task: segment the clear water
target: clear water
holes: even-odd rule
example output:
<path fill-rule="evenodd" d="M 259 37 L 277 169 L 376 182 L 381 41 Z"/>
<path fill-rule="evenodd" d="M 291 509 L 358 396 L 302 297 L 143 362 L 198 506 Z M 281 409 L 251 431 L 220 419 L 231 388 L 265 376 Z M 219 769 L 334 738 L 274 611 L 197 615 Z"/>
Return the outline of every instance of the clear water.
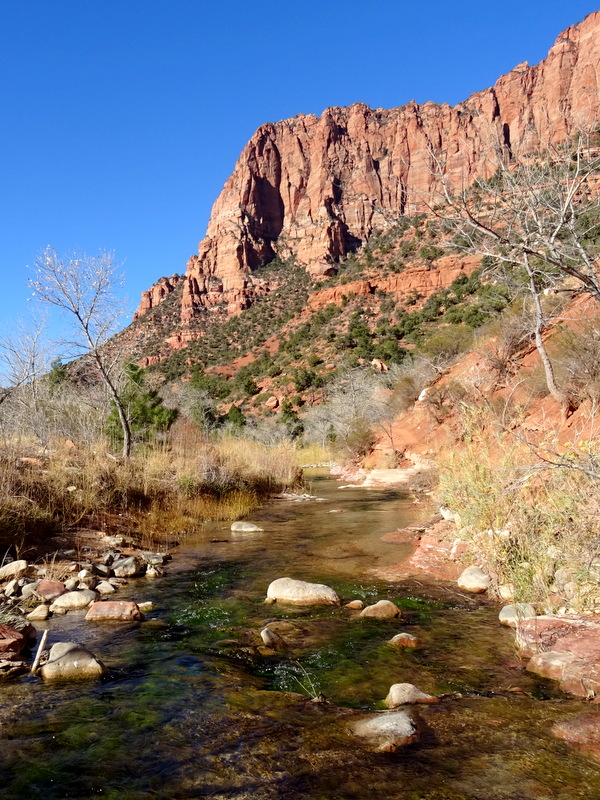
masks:
<path fill-rule="evenodd" d="M 393 493 L 339 488 L 337 481 L 316 475 L 311 488 L 324 502 L 277 502 L 252 517 L 265 527 L 264 533 L 234 537 L 226 525 L 205 526 L 183 543 L 166 578 L 131 582 L 127 592 L 138 601 L 153 599 L 158 607 L 143 624 L 91 625 L 76 613 L 51 620 L 49 641 L 79 641 L 101 656 L 110 670 L 103 682 L 49 686 L 32 677 L 0 685 L 0 798 L 76 798 L 215 798 L 347 800 L 375 797 L 408 800 L 516 800 L 600 798 L 600 770 L 597 763 L 554 738 L 549 729 L 555 721 L 580 713 L 585 705 L 558 693 L 554 686 L 524 672 L 515 652 L 512 633 L 497 624 L 497 611 L 442 584 L 419 581 L 381 582 L 374 572 L 400 561 L 408 546 L 382 542 L 383 534 L 419 520 L 426 510 Z M 374 754 L 347 733 L 346 719 L 359 710 L 378 710 L 391 684 L 407 681 L 430 693 L 451 695 L 437 705 L 418 708 L 421 741 L 394 754 Z M 262 604 L 269 581 L 282 575 L 327 583 L 345 598 L 392 599 L 405 610 L 402 621 L 360 620 L 343 608 L 295 609 Z M 272 656 L 259 653 L 259 633 L 265 622 L 276 619 L 289 624 L 289 651 Z M 385 644 L 400 629 L 420 635 L 423 648 L 404 652 Z M 330 703 L 314 704 L 307 698 L 320 691 Z"/>

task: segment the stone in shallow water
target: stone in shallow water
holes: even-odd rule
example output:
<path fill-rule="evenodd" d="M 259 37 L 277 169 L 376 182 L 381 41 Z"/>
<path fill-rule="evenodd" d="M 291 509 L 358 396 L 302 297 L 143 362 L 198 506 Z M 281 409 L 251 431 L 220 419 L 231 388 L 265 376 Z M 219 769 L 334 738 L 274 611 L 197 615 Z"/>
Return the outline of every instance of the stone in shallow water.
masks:
<path fill-rule="evenodd" d="M 135 602 L 129 601 L 101 601 L 93 603 L 85 617 L 86 621 L 134 621 L 143 619 L 143 615 Z"/>
<path fill-rule="evenodd" d="M 481 593 L 486 591 L 490 585 L 490 578 L 482 569 L 476 566 L 471 566 L 464 570 L 459 577 L 457 581 L 459 588 L 472 593 Z"/>
<path fill-rule="evenodd" d="M 107 581 L 101 581 L 96 587 L 96 591 L 101 595 L 108 595 L 116 592 L 116 588 L 112 584 Z"/>
<path fill-rule="evenodd" d="M 275 649 L 287 647 L 287 643 L 283 637 L 274 631 L 270 630 L 268 626 L 261 631 L 260 635 L 263 642 L 267 647 Z"/>
<path fill-rule="evenodd" d="M 439 698 L 425 693 L 412 684 L 408 683 L 399 683 L 391 686 L 384 703 L 390 708 L 405 704 L 427 704 L 439 702 Z"/>
<path fill-rule="evenodd" d="M 387 600 L 380 600 L 380 601 L 363 609 L 360 615 L 362 617 L 385 619 L 397 618 L 401 613 L 399 608 L 393 603 Z"/>
<path fill-rule="evenodd" d="M 257 532 L 262 532 L 263 528 L 253 523 L 242 521 L 237 521 L 231 524 L 231 531 L 236 532 L 248 533 Z"/>
<path fill-rule="evenodd" d="M 365 605 L 363 601 L 359 599 L 355 599 L 345 604 L 345 607 L 351 609 L 356 610 L 360 610 L 364 609 Z"/>
<path fill-rule="evenodd" d="M 44 680 L 75 680 L 96 678 L 100 677 L 106 672 L 106 668 L 87 648 L 71 642 L 58 642 L 52 646 L 48 660 L 40 669 L 40 674 Z"/>
<path fill-rule="evenodd" d="M 413 649 L 419 647 L 421 644 L 421 640 L 415 636 L 404 632 L 396 635 L 389 640 L 389 644 L 408 649 Z"/>
<path fill-rule="evenodd" d="M 414 722 L 407 712 L 403 711 L 385 713 L 372 716 L 350 723 L 349 728 L 354 735 L 365 740 L 371 749 L 378 751 L 393 751 L 417 740 L 418 736 L 416 727 Z"/>
<path fill-rule="evenodd" d="M 289 578 L 279 578 L 270 584 L 267 591 L 267 601 L 277 601 L 297 605 L 340 605 L 340 599 L 333 589 L 325 585 L 306 582 Z"/>
<path fill-rule="evenodd" d="M 140 559 L 135 556 L 128 556 L 130 557 L 121 558 L 113 563 L 112 568 L 115 577 L 122 577 L 120 578 L 132 577 L 138 575 L 143 571 L 144 565 L 141 559 Z"/>
<path fill-rule="evenodd" d="M 6 658 L 11 658 L 19 653 L 25 648 L 27 643 L 24 635 L 20 632 L 7 625 L 0 623 L 0 654 Z"/>
<path fill-rule="evenodd" d="M 554 735 L 578 747 L 592 755 L 596 758 L 600 760 L 600 712 L 596 711 L 582 714 L 573 718 L 556 723 L 552 729 Z"/>
<path fill-rule="evenodd" d="M 27 615 L 27 619 L 32 620 L 38 620 L 42 621 L 48 619 L 50 615 L 50 612 L 48 606 L 44 604 L 40 604 Z"/>
<path fill-rule="evenodd" d="M 514 628 L 523 620 L 536 617 L 536 612 L 533 606 L 528 603 L 516 603 L 514 604 L 504 606 L 499 613 L 499 620 L 501 624 Z"/>
<path fill-rule="evenodd" d="M 97 593 L 89 589 L 84 590 L 68 592 L 56 598 L 50 608 L 51 612 L 57 609 L 64 609 L 68 610 L 85 608 L 97 599 Z"/>

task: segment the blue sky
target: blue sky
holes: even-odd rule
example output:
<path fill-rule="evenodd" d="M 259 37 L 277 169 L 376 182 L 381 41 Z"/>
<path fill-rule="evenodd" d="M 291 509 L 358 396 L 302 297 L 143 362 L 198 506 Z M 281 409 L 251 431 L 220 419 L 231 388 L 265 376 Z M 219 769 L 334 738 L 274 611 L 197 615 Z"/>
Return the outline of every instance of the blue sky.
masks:
<path fill-rule="evenodd" d="M 5 0 L 0 3 L 0 62 L 2 115 L 0 129 L 0 329 L 27 312 L 27 266 L 48 243 L 60 252 L 114 250 L 126 273 L 126 292 L 133 310 L 141 292 L 161 276 L 182 271 L 204 233 L 212 205 L 246 141 L 260 124 L 303 113 L 321 113 L 325 107 L 362 101 L 373 107 L 394 107 L 415 99 L 454 103 L 487 86 L 522 60 L 536 63 L 542 59 L 560 31 L 596 9 L 594 2 L 506 0 L 502 3 L 332 0 L 252 3 L 233 0 L 216 3 L 188 0 Z"/>

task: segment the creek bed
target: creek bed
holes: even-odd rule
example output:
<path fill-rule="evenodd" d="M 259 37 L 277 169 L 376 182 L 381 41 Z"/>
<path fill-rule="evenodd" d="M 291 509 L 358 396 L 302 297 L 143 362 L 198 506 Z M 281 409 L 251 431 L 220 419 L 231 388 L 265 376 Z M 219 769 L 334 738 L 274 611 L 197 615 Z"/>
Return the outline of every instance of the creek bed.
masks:
<path fill-rule="evenodd" d="M 92 625 L 75 613 L 51 619 L 49 642 L 68 640 L 85 644 L 107 663 L 109 674 L 100 682 L 54 685 L 30 677 L 0 685 L 0 796 L 6 800 L 86 798 L 215 798 L 349 800 L 379 797 L 402 800 L 567 800 L 600 798 L 600 770 L 597 763 L 555 738 L 549 730 L 555 722 L 580 713 L 585 705 L 558 692 L 556 686 L 524 671 L 515 651 L 513 633 L 498 625 L 497 609 L 441 583 L 410 580 L 387 582 L 375 579 L 375 571 L 399 562 L 409 546 L 382 542 L 384 533 L 420 521 L 427 509 L 394 492 L 339 488 L 337 481 L 315 473 L 310 490 L 324 501 L 276 502 L 252 516 L 265 528 L 263 533 L 235 535 L 224 525 L 204 526 L 182 544 L 165 578 L 132 580 L 127 588 L 132 600 L 155 600 L 157 608 L 143 624 Z M 440 704 L 418 708 L 420 741 L 394 753 L 373 753 L 347 732 L 347 719 L 358 711 L 378 711 L 391 684 L 409 681 L 430 694 L 450 694 Z M 270 580 L 285 576 L 326 583 L 345 599 L 391 599 L 403 609 L 403 620 L 360 619 L 346 609 L 267 606 L 262 603 Z M 267 621 L 277 619 L 291 623 L 302 633 L 286 653 L 260 655 L 258 633 Z M 401 630 L 417 634 L 424 646 L 413 651 L 390 647 L 386 641 Z M 320 693 L 330 702 L 312 703 L 309 696 Z"/>

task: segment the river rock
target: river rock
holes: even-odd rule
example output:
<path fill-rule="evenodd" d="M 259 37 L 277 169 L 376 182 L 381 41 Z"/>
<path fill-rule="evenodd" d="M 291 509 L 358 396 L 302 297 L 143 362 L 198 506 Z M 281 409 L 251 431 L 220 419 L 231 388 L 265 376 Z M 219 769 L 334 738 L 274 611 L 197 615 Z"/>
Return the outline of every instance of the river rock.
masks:
<path fill-rule="evenodd" d="M 40 581 L 38 580 L 33 582 L 25 584 L 21 590 L 21 598 L 26 599 L 32 596 L 36 593 L 37 586 L 39 585 Z"/>
<path fill-rule="evenodd" d="M 26 637 L 22 633 L 7 625 L 0 623 L 0 656 L 9 659 L 17 655 L 26 647 L 27 643 Z"/>
<path fill-rule="evenodd" d="M 172 558 L 169 554 L 165 553 L 155 552 L 141 552 L 141 556 L 147 564 L 160 566 L 165 564 L 168 561 L 172 560 Z"/>
<path fill-rule="evenodd" d="M 270 584 L 267 591 L 267 601 L 276 601 L 296 605 L 340 605 L 340 600 L 335 591 L 326 585 L 306 582 L 289 578 L 279 578 Z"/>
<path fill-rule="evenodd" d="M 356 736 L 365 739 L 370 748 L 380 752 L 389 752 L 416 741 L 418 737 L 416 726 L 409 714 L 405 711 L 396 711 L 371 716 L 352 722 L 349 726 L 351 732 Z"/>
<path fill-rule="evenodd" d="M 40 669 L 40 674 L 44 680 L 72 680 L 96 678 L 101 677 L 106 671 L 105 666 L 86 648 L 73 642 L 58 642 L 52 646 L 48 660 Z"/>
<path fill-rule="evenodd" d="M 92 604 L 85 617 L 86 621 L 134 621 L 143 619 L 143 615 L 135 602 L 129 601 L 99 601 Z"/>
<path fill-rule="evenodd" d="M 28 563 L 24 560 L 17 560 L 8 563 L 1 567 L 0 568 L 0 581 L 9 580 L 20 577 L 26 573 L 28 568 Z"/>
<path fill-rule="evenodd" d="M 531 618 L 536 616 L 536 612 L 533 606 L 528 603 L 518 603 L 510 605 L 504 606 L 499 613 L 499 621 L 504 625 L 514 628 L 523 620 Z"/>
<path fill-rule="evenodd" d="M 359 599 L 355 599 L 345 604 L 345 607 L 354 610 L 361 610 L 365 608 L 365 605 L 363 601 Z"/>
<path fill-rule="evenodd" d="M 552 729 L 554 735 L 574 745 L 598 759 L 600 759 L 600 712 L 595 711 L 582 714 L 573 718 L 565 720 L 555 724 Z"/>
<path fill-rule="evenodd" d="M 506 584 L 502 584 L 498 589 L 498 593 L 501 599 L 507 601 L 511 601 L 515 599 L 516 593 L 516 586 L 512 583 L 508 583 Z"/>
<path fill-rule="evenodd" d="M 50 615 L 49 607 L 45 604 L 40 604 L 28 614 L 26 618 L 34 621 L 38 620 L 42 621 L 48 619 Z"/>
<path fill-rule="evenodd" d="M 412 684 L 408 683 L 399 683 L 391 686 L 385 701 L 388 708 L 392 708 L 406 704 L 429 704 L 439 702 L 439 698 L 425 693 Z"/>
<path fill-rule="evenodd" d="M 393 603 L 387 600 L 380 600 L 378 602 L 363 609 L 360 615 L 362 617 L 385 619 L 395 618 L 401 615 L 400 609 Z"/>
<path fill-rule="evenodd" d="M 51 612 L 57 609 L 64 609 L 68 610 L 75 609 L 81 609 L 88 606 L 97 599 L 97 593 L 89 589 L 67 592 L 56 598 L 50 608 Z"/>
<path fill-rule="evenodd" d="M 4 589 L 4 593 L 5 597 L 9 598 L 18 595 L 19 591 L 19 586 L 18 579 L 14 578 L 7 583 Z"/>
<path fill-rule="evenodd" d="M 390 639 L 388 643 L 395 646 L 408 649 L 413 649 L 419 647 L 421 644 L 421 640 L 417 637 L 408 633 L 403 632 L 396 635 L 391 639 Z"/>
<path fill-rule="evenodd" d="M 115 577 L 120 577 L 124 578 L 131 577 L 141 574 L 143 570 L 143 562 L 137 556 L 128 556 L 130 557 L 120 558 L 112 564 L 112 570 Z"/>
<path fill-rule="evenodd" d="M 242 521 L 237 521 L 231 524 L 231 531 L 236 532 L 250 533 L 255 532 L 262 532 L 263 528 L 253 523 Z"/>
<path fill-rule="evenodd" d="M 481 593 L 486 591 L 490 585 L 490 578 L 482 569 L 476 566 L 472 566 L 465 569 L 461 574 L 457 581 L 459 588 L 472 593 Z"/>
<path fill-rule="evenodd" d="M 96 587 L 96 591 L 101 595 L 108 595 L 116 592 L 116 588 L 112 584 L 107 581 L 101 581 Z"/>
<path fill-rule="evenodd" d="M 75 578 L 70 578 L 65 581 L 64 586 L 66 592 L 74 591 L 77 589 L 79 581 Z"/>
<path fill-rule="evenodd" d="M 35 591 L 38 597 L 46 602 L 51 602 L 62 595 L 67 591 L 65 584 L 60 581 L 50 581 L 45 578 L 39 582 Z"/>
<path fill-rule="evenodd" d="M 267 647 L 275 649 L 275 650 L 287 647 L 287 643 L 284 638 L 274 631 L 270 630 L 268 626 L 261 631 L 260 635 L 263 642 Z"/>

